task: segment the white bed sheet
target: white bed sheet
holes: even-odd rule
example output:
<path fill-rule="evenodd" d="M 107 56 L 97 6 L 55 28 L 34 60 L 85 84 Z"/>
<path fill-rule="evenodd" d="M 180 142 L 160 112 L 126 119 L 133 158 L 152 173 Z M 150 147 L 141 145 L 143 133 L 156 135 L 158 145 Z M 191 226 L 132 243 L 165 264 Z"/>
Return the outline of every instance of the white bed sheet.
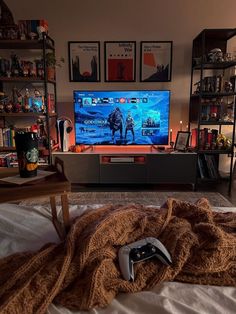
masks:
<path fill-rule="evenodd" d="M 84 311 L 74 312 L 60 306 L 50 305 L 47 312 L 49 314 L 83 314 L 87 313 L 100 314 L 142 314 L 147 313 L 170 314 L 194 314 L 198 313 L 205 314 L 236 314 L 236 288 L 232 287 L 222 287 L 187 284 L 175 282 L 167 282 L 157 286 L 151 291 L 144 291 L 132 294 L 120 294 L 106 309 L 94 309 L 88 312 Z M 38 206 L 25 206 L 13 204 L 0 204 L 0 257 L 6 256 L 12 253 L 29 250 L 37 250 L 43 245 L 48 242 L 60 242 L 50 220 L 50 213 L 48 207 Z M 100 207 L 102 205 L 80 206 L 70 206 L 71 217 L 75 217 L 89 209 Z M 217 208 L 217 210 L 224 211 L 236 211 L 236 208 Z M 58 209 L 60 214 L 60 207 Z"/>

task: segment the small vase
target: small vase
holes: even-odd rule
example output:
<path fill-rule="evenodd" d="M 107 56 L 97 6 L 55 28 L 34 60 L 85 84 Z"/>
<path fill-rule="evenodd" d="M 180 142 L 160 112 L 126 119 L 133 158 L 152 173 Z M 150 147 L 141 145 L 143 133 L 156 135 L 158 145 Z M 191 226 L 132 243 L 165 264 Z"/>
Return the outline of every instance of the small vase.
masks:
<path fill-rule="evenodd" d="M 47 79 L 49 80 L 53 80 L 51 81 L 55 80 L 55 67 L 47 67 Z"/>

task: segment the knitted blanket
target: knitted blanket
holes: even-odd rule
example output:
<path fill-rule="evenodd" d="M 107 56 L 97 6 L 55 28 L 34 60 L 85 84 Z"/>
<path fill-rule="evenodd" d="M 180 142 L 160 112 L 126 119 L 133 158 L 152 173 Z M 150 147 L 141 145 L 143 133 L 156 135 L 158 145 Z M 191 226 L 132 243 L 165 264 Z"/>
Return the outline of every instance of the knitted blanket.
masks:
<path fill-rule="evenodd" d="M 201 199 L 194 204 L 173 199 L 169 199 L 161 208 L 147 207 L 140 205 L 108 205 L 98 209 L 89 211 L 75 220 L 64 242 L 59 244 L 48 244 L 37 252 L 17 253 L 0 260 L 0 313 L 4 314 L 45 313 L 49 304 L 53 302 L 74 310 L 86 310 L 95 307 L 106 307 L 119 292 L 134 292 L 150 288 L 164 281 L 179 281 L 193 283 L 219 285 L 236 285 L 236 213 L 218 213 L 212 211 L 207 199 Z M 168 267 L 155 258 L 135 264 L 135 282 L 125 281 L 121 275 L 118 262 L 117 253 L 121 246 L 146 237 L 156 237 L 165 245 L 172 257 L 173 265 Z"/>

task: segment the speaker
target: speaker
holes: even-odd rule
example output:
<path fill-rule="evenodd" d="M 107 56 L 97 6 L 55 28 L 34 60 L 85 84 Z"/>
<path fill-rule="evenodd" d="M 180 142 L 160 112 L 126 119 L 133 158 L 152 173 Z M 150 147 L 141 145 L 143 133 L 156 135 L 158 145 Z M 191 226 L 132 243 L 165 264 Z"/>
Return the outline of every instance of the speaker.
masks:
<path fill-rule="evenodd" d="M 68 151 L 70 146 L 69 135 L 69 134 L 73 129 L 73 125 L 72 120 L 66 117 L 59 117 L 57 120 L 57 126 L 59 138 L 59 150 L 60 148 L 62 152 Z"/>

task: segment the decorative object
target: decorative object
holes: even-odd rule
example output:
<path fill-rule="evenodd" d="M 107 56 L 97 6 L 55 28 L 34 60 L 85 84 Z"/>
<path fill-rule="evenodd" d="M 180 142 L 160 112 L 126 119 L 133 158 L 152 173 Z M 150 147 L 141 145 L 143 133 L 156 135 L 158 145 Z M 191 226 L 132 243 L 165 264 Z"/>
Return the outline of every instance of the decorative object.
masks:
<path fill-rule="evenodd" d="M 224 61 L 223 54 L 222 50 L 219 48 L 215 48 L 211 50 L 208 54 L 208 61 L 212 63 L 224 62 L 222 61 Z"/>
<path fill-rule="evenodd" d="M 116 41 L 108 41 L 104 43 L 105 59 L 105 82 L 134 82 L 136 79 L 136 41 L 124 41 L 120 42 Z"/>
<path fill-rule="evenodd" d="M 10 10 L 6 4 L 3 0 L 0 0 L 0 13 L 1 11 L 0 18 L 0 39 L 17 39 L 18 34 L 18 30 L 17 26 L 14 22 L 14 19 L 12 14 Z"/>
<path fill-rule="evenodd" d="M 185 151 L 188 146 L 189 142 L 190 132 L 180 131 L 178 131 L 174 149 L 180 151 Z"/>
<path fill-rule="evenodd" d="M 16 145 L 19 168 L 20 176 L 24 178 L 33 177 L 37 175 L 38 161 L 38 138 L 36 133 L 30 132 L 16 132 L 15 137 L 15 141 Z"/>
<path fill-rule="evenodd" d="M 232 141 L 231 139 L 226 137 L 225 135 L 220 133 L 221 134 L 218 134 L 216 141 L 217 148 L 220 149 L 230 149 L 232 145 Z"/>
<path fill-rule="evenodd" d="M 173 131 L 171 128 L 169 134 L 169 138 L 170 148 L 173 149 L 174 147 L 174 142 L 172 137 L 173 133 Z"/>
<path fill-rule="evenodd" d="M 33 40 L 37 39 L 42 40 L 43 38 L 43 33 L 48 34 L 48 22 L 45 20 L 19 20 L 18 23 L 18 27 L 19 39 L 23 40 L 27 40 L 28 39 Z"/>
<path fill-rule="evenodd" d="M 69 41 L 68 44 L 69 66 L 69 78 L 70 82 L 100 82 L 100 42 L 96 41 L 80 41 L 82 42 L 76 41 Z"/>
<path fill-rule="evenodd" d="M 62 65 L 65 61 L 63 57 L 60 58 L 58 62 L 56 58 L 54 52 L 47 52 L 45 56 L 47 68 L 47 76 L 48 80 L 55 80 L 56 76 L 55 68 L 57 67 L 61 67 Z"/>
<path fill-rule="evenodd" d="M 172 41 L 142 41 L 140 48 L 140 82 L 166 82 L 171 81 L 172 63 Z"/>

